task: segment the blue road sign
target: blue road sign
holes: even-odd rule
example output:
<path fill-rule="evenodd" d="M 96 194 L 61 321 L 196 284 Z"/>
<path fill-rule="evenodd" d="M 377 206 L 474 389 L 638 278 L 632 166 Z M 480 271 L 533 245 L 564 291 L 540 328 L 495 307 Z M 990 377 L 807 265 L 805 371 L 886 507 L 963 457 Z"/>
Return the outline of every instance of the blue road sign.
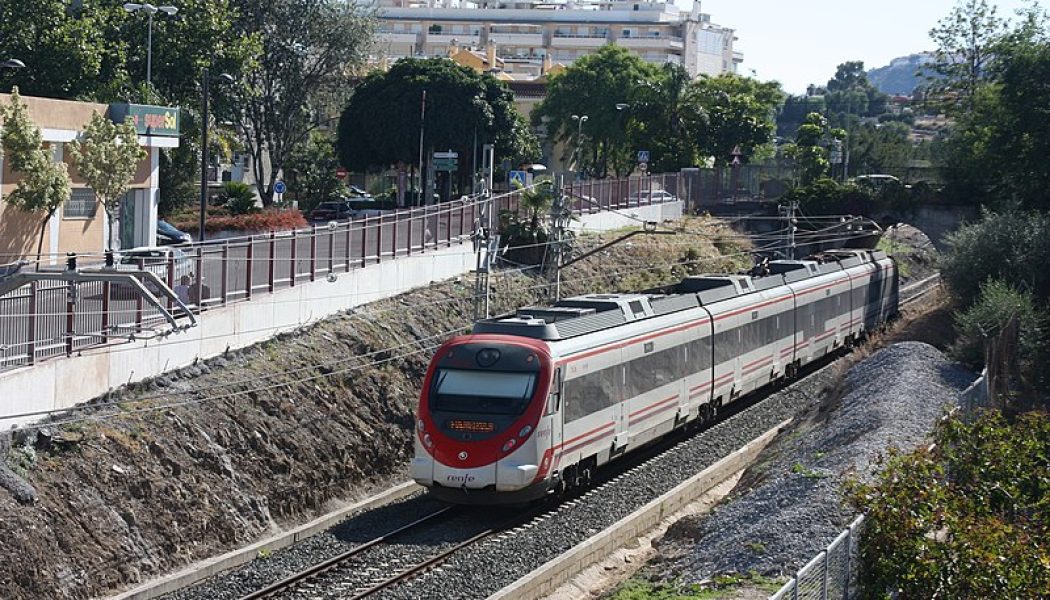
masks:
<path fill-rule="evenodd" d="M 527 184 L 527 173 L 524 171 L 509 171 L 509 183 L 513 186 L 515 182 L 519 183 L 524 188 Z"/>
<path fill-rule="evenodd" d="M 274 185 L 274 192 L 277 194 L 284 194 L 286 191 L 286 186 L 284 182 L 279 179 Z"/>
<path fill-rule="evenodd" d="M 647 150 L 639 150 L 637 154 L 637 162 L 642 163 L 646 163 L 650 162 L 650 152 Z"/>

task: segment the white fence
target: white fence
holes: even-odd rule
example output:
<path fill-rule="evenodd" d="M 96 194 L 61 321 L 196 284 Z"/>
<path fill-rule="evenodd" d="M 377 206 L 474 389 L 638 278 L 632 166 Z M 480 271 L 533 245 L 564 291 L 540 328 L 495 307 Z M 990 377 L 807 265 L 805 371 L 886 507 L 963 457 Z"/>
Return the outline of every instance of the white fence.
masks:
<path fill-rule="evenodd" d="M 771 596 L 768 600 L 813 600 L 846 599 L 852 597 L 851 590 L 856 583 L 857 547 L 861 527 L 865 518 L 862 514 L 856 518 L 847 529 L 840 533 L 833 542 L 796 573 L 795 577 L 784 585 L 778 592 Z"/>

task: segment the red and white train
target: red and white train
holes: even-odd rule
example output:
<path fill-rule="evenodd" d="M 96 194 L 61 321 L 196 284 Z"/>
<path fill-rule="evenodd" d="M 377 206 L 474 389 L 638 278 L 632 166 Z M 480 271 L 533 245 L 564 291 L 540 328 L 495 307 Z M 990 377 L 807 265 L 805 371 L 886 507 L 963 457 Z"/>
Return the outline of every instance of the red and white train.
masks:
<path fill-rule="evenodd" d="M 474 504 L 525 502 L 588 481 L 599 466 L 682 427 L 713 419 L 719 408 L 756 389 L 793 375 L 798 368 L 852 342 L 897 314 L 900 290 L 895 263 L 880 251 L 842 250 L 823 253 L 819 260 L 770 262 L 766 276 L 714 275 L 686 278 L 669 294 L 596 294 L 567 299 L 549 307 L 527 307 L 513 315 L 476 322 L 472 334 L 448 340 L 437 352 L 428 367 L 418 408 L 412 477 L 443 501 Z"/>

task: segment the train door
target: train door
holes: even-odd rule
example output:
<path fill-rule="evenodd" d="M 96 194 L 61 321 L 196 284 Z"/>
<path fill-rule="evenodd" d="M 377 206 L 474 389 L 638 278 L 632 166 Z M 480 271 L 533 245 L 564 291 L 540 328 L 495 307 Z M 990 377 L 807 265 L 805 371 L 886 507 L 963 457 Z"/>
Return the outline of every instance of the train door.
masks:
<path fill-rule="evenodd" d="M 562 367 L 557 367 L 554 372 L 544 419 L 549 421 L 549 444 L 546 448 L 541 440 L 539 450 L 541 456 L 550 457 L 558 453 L 562 446 L 564 432 L 563 407 L 563 382 Z M 541 471 L 546 470 L 550 465 L 541 465 Z"/>

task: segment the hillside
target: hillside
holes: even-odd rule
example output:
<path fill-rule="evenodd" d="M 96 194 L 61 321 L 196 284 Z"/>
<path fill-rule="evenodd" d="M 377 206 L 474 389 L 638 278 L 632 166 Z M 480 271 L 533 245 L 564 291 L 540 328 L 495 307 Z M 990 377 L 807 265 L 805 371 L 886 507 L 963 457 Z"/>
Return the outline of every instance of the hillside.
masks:
<path fill-rule="evenodd" d="M 883 93 L 894 95 L 910 95 L 914 89 L 924 82 L 924 76 L 919 74 L 922 66 L 930 61 L 931 57 L 929 53 L 918 53 L 892 60 L 889 65 L 867 71 L 868 80 Z"/>

